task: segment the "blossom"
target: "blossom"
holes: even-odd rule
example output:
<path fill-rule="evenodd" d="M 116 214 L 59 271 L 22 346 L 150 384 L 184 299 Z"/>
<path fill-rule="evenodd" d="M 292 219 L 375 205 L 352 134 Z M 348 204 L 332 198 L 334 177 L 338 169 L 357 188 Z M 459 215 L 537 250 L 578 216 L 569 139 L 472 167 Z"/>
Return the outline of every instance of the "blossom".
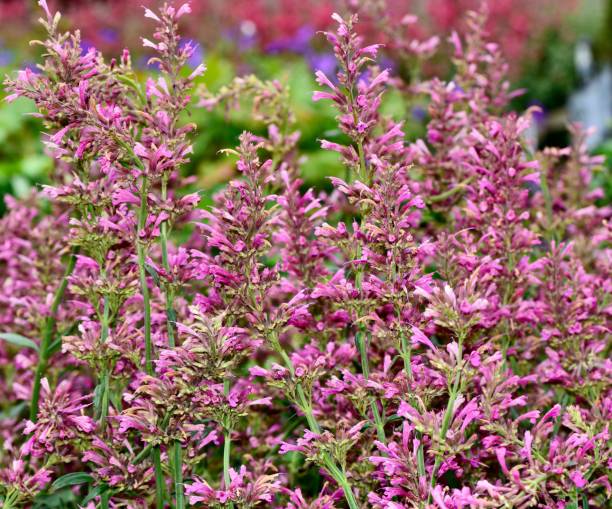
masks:
<path fill-rule="evenodd" d="M 197 505 L 202 504 L 207 507 L 221 507 L 229 502 L 243 505 L 248 508 L 272 503 L 274 496 L 280 489 L 280 484 L 277 478 L 278 474 L 270 474 L 257 476 L 243 465 L 238 471 L 231 468 L 229 472 L 230 480 L 230 485 L 215 491 L 205 480 L 197 479 L 192 483 L 186 486 L 186 491 L 191 505 Z"/>
<path fill-rule="evenodd" d="M 77 437 L 89 434 L 95 430 L 96 425 L 93 419 L 82 412 L 88 405 L 85 401 L 90 398 L 86 396 L 75 396 L 70 379 L 60 382 L 55 391 L 51 390 L 47 379 L 43 377 L 41 381 L 42 397 L 37 422 L 27 421 L 24 432 L 32 437 L 26 443 L 24 453 L 39 456 L 61 449 L 64 445 L 73 442 Z"/>

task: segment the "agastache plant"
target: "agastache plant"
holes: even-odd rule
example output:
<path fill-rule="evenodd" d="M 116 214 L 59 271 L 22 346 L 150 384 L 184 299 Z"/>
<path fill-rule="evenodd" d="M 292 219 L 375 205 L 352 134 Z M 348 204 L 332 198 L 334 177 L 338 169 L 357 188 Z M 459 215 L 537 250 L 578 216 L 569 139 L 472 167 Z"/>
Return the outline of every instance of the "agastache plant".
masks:
<path fill-rule="evenodd" d="M 612 364 L 610 360 L 610 213 L 592 179 L 602 161 L 587 152 L 584 129 L 572 125 L 573 145 L 536 151 L 524 139 L 531 115 L 506 112 L 513 93 L 499 46 L 486 39 L 486 12 L 468 14 L 468 36 L 450 36 L 455 74 L 447 81 L 437 78 L 417 83 L 376 63 L 384 47 L 362 42 L 357 15 L 331 17 L 337 28 L 325 34 L 338 63 L 336 76 L 317 71 L 313 100 L 327 102 L 337 112 L 338 137 L 321 140 L 322 149 L 336 152 L 346 169 L 344 177 L 330 176 L 331 192 L 304 188 L 299 153 L 299 116 L 292 112 L 290 89 L 280 81 L 243 75 L 215 92 L 194 86 L 205 66 L 186 69 L 196 48 L 180 39 L 179 23 L 193 15 L 189 4 L 169 5 L 143 13 L 156 29 L 142 44 L 153 53 L 145 80 L 133 70 L 129 51 L 107 62 L 97 49 L 82 50 L 79 32 L 61 32 L 61 17 L 40 0 L 46 37 L 39 72 L 25 70 L 6 80 L 9 102 L 23 96 L 33 101 L 43 122 L 47 151 L 56 161 L 50 184 L 24 201 L 7 198 L 8 213 L 0 220 L 0 373 L 0 498 L 3 507 L 216 508 L 358 509 L 540 507 L 549 509 L 604 508 L 611 497 Z M 234 149 L 219 147 L 235 164 L 238 176 L 213 196 L 213 206 L 199 209 L 199 195 L 180 174 L 190 154 L 196 126 L 182 121 L 191 108 L 239 107 L 246 96 L 252 101 L 252 116 L 266 134 L 241 133 Z M 392 88 L 429 97 L 426 139 L 407 139 L 404 119 L 383 112 L 387 93 Z M 429 57 L 436 45 L 405 41 L 390 52 L 406 64 Z"/>

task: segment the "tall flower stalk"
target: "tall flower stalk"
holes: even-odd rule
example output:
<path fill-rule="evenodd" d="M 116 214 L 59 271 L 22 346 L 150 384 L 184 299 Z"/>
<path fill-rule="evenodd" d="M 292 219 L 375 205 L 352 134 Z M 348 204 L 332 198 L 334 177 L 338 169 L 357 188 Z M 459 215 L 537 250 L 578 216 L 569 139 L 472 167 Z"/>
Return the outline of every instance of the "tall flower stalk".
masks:
<path fill-rule="evenodd" d="M 64 297 L 65 292 L 68 285 L 68 278 L 74 269 L 76 261 L 76 253 L 71 253 L 66 267 L 66 271 L 53 297 L 49 315 L 44 322 L 44 327 L 38 354 L 38 362 L 36 367 L 31 399 L 30 404 L 30 420 L 35 422 L 37 418 L 40 394 L 41 380 L 44 378 L 48 363 L 50 352 L 51 343 L 56 333 L 56 315 Z"/>

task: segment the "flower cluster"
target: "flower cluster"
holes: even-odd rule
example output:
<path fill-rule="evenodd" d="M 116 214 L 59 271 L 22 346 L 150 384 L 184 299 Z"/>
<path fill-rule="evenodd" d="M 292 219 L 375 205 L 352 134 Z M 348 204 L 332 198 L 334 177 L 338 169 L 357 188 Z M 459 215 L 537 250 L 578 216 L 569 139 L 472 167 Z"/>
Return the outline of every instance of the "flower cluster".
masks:
<path fill-rule="evenodd" d="M 193 14 L 189 3 L 144 12 L 156 29 L 142 44 L 153 51 L 156 73 L 145 80 L 134 72 L 129 51 L 107 62 L 97 49 L 82 50 L 79 32 L 61 32 L 60 16 L 39 0 L 47 33 L 40 72 L 26 70 L 5 81 L 10 101 L 23 97 L 33 100 L 45 125 L 47 150 L 57 160 L 52 185 L 23 202 L 7 198 L 8 214 L 0 220 L 0 374 L 0 499 L 4 507 L 200 508 L 374 509 L 523 507 L 604 509 L 612 496 L 610 423 L 612 418 L 610 207 L 600 206 L 601 190 L 593 188 L 592 174 L 603 161 L 588 154 L 583 129 L 572 125 L 573 146 L 535 151 L 525 138 L 531 115 L 506 112 L 512 93 L 501 50 L 484 36 L 485 14 L 470 13 L 467 36 L 450 36 L 455 71 L 451 81 L 434 78 L 417 86 L 376 63 L 380 46 L 364 44 L 357 15 L 333 15 L 337 30 L 325 34 L 337 60 L 336 76 L 317 70 L 314 100 L 326 102 L 337 111 L 338 138 L 320 141 L 322 149 L 338 154 L 347 170 L 344 178 L 330 177 L 331 192 L 304 188 L 290 91 L 280 82 L 240 76 L 215 94 L 203 88 L 194 102 L 193 80 L 206 68 L 186 69 L 196 50 L 179 36 L 179 22 Z M 190 153 L 194 127 L 183 120 L 191 108 L 239 107 L 248 97 L 265 136 L 244 132 L 226 155 L 235 159 L 239 175 L 213 197 L 213 205 L 205 211 L 180 172 Z M 388 90 L 428 97 L 428 124 L 425 139 L 408 140 L 404 119 L 384 113 Z M 402 45 L 398 50 L 425 59 L 440 41 Z"/>

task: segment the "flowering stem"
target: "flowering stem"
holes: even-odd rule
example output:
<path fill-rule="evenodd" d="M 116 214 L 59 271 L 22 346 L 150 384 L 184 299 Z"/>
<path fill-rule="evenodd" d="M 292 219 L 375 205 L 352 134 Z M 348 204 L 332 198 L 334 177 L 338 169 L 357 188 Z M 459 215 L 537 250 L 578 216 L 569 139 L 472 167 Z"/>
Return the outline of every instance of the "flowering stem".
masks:
<path fill-rule="evenodd" d="M 165 483 L 162 469 L 161 464 L 161 452 L 159 446 L 155 446 L 151 451 L 155 474 L 155 489 L 156 509 L 163 509 L 164 507 L 165 492 L 164 487 Z"/>
<path fill-rule="evenodd" d="M 429 204 L 443 201 L 464 190 L 470 182 L 474 180 L 474 177 L 470 177 L 459 183 L 454 187 L 442 193 L 435 195 L 431 196 L 426 200 Z"/>
<path fill-rule="evenodd" d="M 228 491 L 231 483 L 230 469 L 231 447 L 231 431 L 230 421 L 224 424 L 224 438 L 223 461 L 223 477 L 225 490 Z M 230 391 L 230 379 L 226 378 L 224 381 L 224 395 L 227 397 Z M 232 502 L 229 502 L 228 509 L 233 509 L 234 506 Z"/>
<path fill-rule="evenodd" d="M 229 473 L 230 463 L 231 441 L 231 431 L 226 429 L 224 432 L 224 439 L 223 462 L 223 477 L 226 490 L 230 488 L 229 487 L 231 480 Z"/>
<path fill-rule="evenodd" d="M 16 506 L 14 505 L 17 500 L 19 496 L 18 492 L 14 490 L 9 490 L 6 496 L 2 502 L 3 502 L 2 508 L 5 509 L 12 509 Z"/>
<path fill-rule="evenodd" d="M 543 197 L 544 198 L 546 215 L 546 230 L 550 241 L 556 237 L 556 233 L 553 224 L 553 207 L 552 198 L 550 190 L 548 183 L 548 177 L 546 171 L 542 171 L 540 179 L 540 186 Z"/>
<path fill-rule="evenodd" d="M 184 490 L 182 472 L 182 455 L 181 444 L 179 440 L 175 440 L 173 445 L 174 461 L 174 481 L 176 502 L 175 509 L 184 509 L 185 507 Z"/>
<path fill-rule="evenodd" d="M 369 377 L 369 367 L 367 355 L 367 345 L 369 341 L 363 337 L 369 333 L 365 330 L 363 333 L 357 332 L 355 339 L 356 345 L 359 351 L 361 360 L 362 372 L 366 381 Z M 368 186 L 370 179 L 367 170 L 367 166 L 363 141 L 363 137 L 359 136 L 355 141 L 359 158 L 359 164 L 360 168 L 358 178 Z M 384 428 L 384 423 L 379 410 L 378 405 L 376 400 L 371 402 L 371 407 L 374 423 L 376 427 L 379 441 L 386 443 L 386 438 Z M 347 97 L 352 107 L 353 119 L 356 127 L 358 125 L 359 119 L 356 106 L 353 86 L 348 86 L 346 93 Z M 363 274 L 363 270 L 358 270 L 356 277 L 356 287 L 361 290 Z"/>
<path fill-rule="evenodd" d="M 413 381 L 413 375 L 411 363 L 411 348 L 403 328 L 400 324 L 401 352 L 401 356 L 404 362 L 404 370 L 409 383 Z M 417 450 L 417 470 L 420 478 L 425 478 L 426 474 L 424 455 L 424 447 L 422 439 L 422 433 L 417 431 L 416 435 L 419 442 L 419 446 Z M 398 310 L 398 318 L 400 316 Z"/>
<path fill-rule="evenodd" d="M 175 314 L 173 308 L 173 293 L 171 289 L 167 287 L 165 297 L 167 324 L 168 343 L 170 347 L 175 347 L 175 335 L 174 328 Z M 168 237 L 168 225 L 167 221 L 162 221 L 160 228 L 160 240 L 162 255 L 162 264 L 167 273 L 169 273 L 170 269 L 168 258 L 168 251 L 167 247 Z M 166 176 L 163 176 L 161 184 L 161 197 L 162 203 L 165 203 L 167 196 L 167 190 L 168 180 Z"/>
<path fill-rule="evenodd" d="M 298 398 L 298 404 L 303 411 L 310 429 L 314 432 L 318 434 L 322 431 L 312 411 L 311 403 L 304 392 L 301 382 L 297 382 L 296 387 Z M 276 346 L 286 366 L 290 373 L 293 379 L 295 376 L 295 368 L 290 358 L 284 349 L 279 345 Z"/>
<path fill-rule="evenodd" d="M 362 140 L 360 139 L 357 143 L 358 152 L 360 164 L 361 174 L 361 176 L 365 181 L 367 177 L 366 168 L 366 163 L 364 149 Z"/>
<path fill-rule="evenodd" d="M 338 468 L 333 459 L 326 453 L 324 462 L 325 461 L 328 469 L 334 478 L 342 488 L 344 493 L 345 497 L 350 509 L 359 509 L 359 505 L 352 490 L 351 486 L 345 473 Z"/>
<path fill-rule="evenodd" d="M 140 205 L 138 217 L 138 223 L 136 243 L 141 291 L 143 297 L 144 319 L 145 359 L 145 370 L 148 375 L 153 376 L 151 330 L 151 310 L 149 292 L 145 265 L 146 259 L 145 244 L 141 237 L 145 228 L 148 210 L 147 205 L 148 181 L 144 173 L 144 167 L 140 159 L 136 158 L 137 163 L 143 172 L 142 183 L 140 191 Z M 161 466 L 161 454 L 159 446 L 152 449 L 152 456 L 155 472 L 156 494 L 156 505 L 157 509 L 163 509 L 164 501 L 164 481 L 163 472 Z"/>
<path fill-rule="evenodd" d="M 111 497 L 110 491 L 106 491 L 101 494 L 100 499 L 100 509 L 109 509 L 110 495 Z"/>
<path fill-rule="evenodd" d="M 420 478 L 425 479 L 426 477 L 426 472 L 424 454 L 424 449 L 422 436 L 422 432 L 417 432 L 417 437 L 419 440 L 419 446 L 417 452 L 417 470 Z"/>
<path fill-rule="evenodd" d="M 182 454 L 180 441 L 175 440 L 173 445 L 174 463 L 174 468 L 173 472 L 176 504 L 176 509 L 183 509 L 185 506 L 183 481 L 182 472 Z M 175 347 L 173 297 L 172 290 L 166 287 L 165 297 L 167 325 L 168 343 L 170 347 Z M 168 225 L 166 221 L 163 221 L 160 226 L 160 240 L 162 255 L 162 264 L 166 272 L 170 273 L 167 244 L 168 238 Z M 164 176 L 161 183 L 161 197 L 162 203 L 165 203 L 167 196 L 167 191 L 168 177 Z"/>
<path fill-rule="evenodd" d="M 106 424 L 106 419 L 108 414 L 109 396 L 110 377 L 109 372 L 106 367 L 100 381 L 102 393 L 102 396 L 100 406 L 100 425 L 103 431 Z"/>
<path fill-rule="evenodd" d="M 360 354 L 362 370 L 365 379 L 369 380 L 369 365 L 367 355 L 367 345 L 368 341 L 364 340 L 364 336 L 368 333 L 362 330 L 357 332 L 355 339 L 356 344 Z M 370 403 L 374 421 L 376 426 L 378 439 L 380 442 L 385 443 L 386 439 L 384 428 L 384 424 L 379 411 L 378 405 L 376 399 Z"/>
<path fill-rule="evenodd" d="M 136 246 L 138 259 L 139 275 L 142 297 L 143 295 L 144 321 L 145 357 L 145 370 L 148 375 L 153 375 L 152 355 L 153 353 L 151 338 L 151 311 L 149 291 L 147 282 L 146 263 L 146 255 L 145 244 L 142 238 L 144 234 L 148 212 L 148 206 L 147 202 L 149 183 L 147 178 L 145 165 L 129 144 L 119 138 L 114 139 L 130 156 L 142 174 L 142 181 L 140 191 L 140 205 L 138 215 Z"/>
<path fill-rule="evenodd" d="M 355 334 L 355 343 L 360 355 L 362 371 L 363 376 L 367 381 L 369 378 L 369 363 L 367 354 L 370 336 L 369 332 L 362 326 L 360 326 L 360 330 Z M 378 440 L 386 444 L 386 438 L 384 428 L 384 423 L 379 411 L 377 400 L 376 399 L 370 403 L 373 416 L 374 423 L 376 427 Z M 363 269 L 359 268 L 355 276 L 356 286 L 361 293 L 364 273 Z M 361 256 L 361 247 L 359 250 L 359 259 Z"/>
<path fill-rule="evenodd" d="M 99 417 L 101 429 L 104 430 L 108 413 L 110 378 L 110 371 L 108 367 L 105 363 L 100 381 L 102 396 L 100 402 L 100 407 L 95 409 Z M 101 335 L 101 342 L 105 343 L 108 336 L 109 328 L 109 315 L 110 311 L 109 306 L 109 300 L 108 295 L 104 297 Z M 102 273 L 103 277 L 107 276 L 103 268 Z"/>
<path fill-rule="evenodd" d="M 459 333 L 458 338 L 457 365 L 457 370 L 452 388 L 449 396 L 449 400 L 443 417 L 442 426 L 440 431 L 439 442 L 442 443 L 445 439 L 453 417 L 454 411 L 454 405 L 459 394 L 459 390 L 461 382 L 461 364 L 463 356 L 463 349 L 464 333 Z M 432 489 L 435 485 L 437 473 L 442 461 L 441 456 L 437 456 L 433 467 L 431 481 Z"/>
<path fill-rule="evenodd" d="M 402 351 L 401 354 L 404 364 L 404 369 L 406 377 L 408 382 L 412 381 L 413 377 L 411 362 L 411 349 L 409 345 L 405 334 L 402 327 L 400 330 L 400 334 Z"/>
<path fill-rule="evenodd" d="M 229 473 L 230 463 L 231 441 L 231 430 L 228 426 L 224 426 L 224 440 L 223 463 L 223 477 L 226 489 L 228 489 L 231 481 Z M 230 380 L 226 378 L 224 381 L 224 394 L 226 397 L 229 395 L 230 385 Z"/>
<path fill-rule="evenodd" d="M 142 238 L 146 223 L 147 213 L 147 205 L 148 183 L 146 176 L 143 175 L 142 186 L 140 192 L 140 206 L 138 218 L 138 224 L 136 244 L 137 249 L 141 291 L 143 299 L 144 315 L 145 362 L 145 370 L 148 375 L 153 375 L 152 354 L 151 329 L 151 312 L 149 292 L 145 265 L 146 261 L 146 255 L 144 243 Z"/>
<path fill-rule="evenodd" d="M 345 473 L 337 466 L 335 461 L 326 451 L 323 455 L 323 460 L 326 468 L 342 489 L 350 509 L 360 509 L 356 499 Z M 312 432 L 319 434 L 321 433 L 321 429 L 312 411 L 311 403 L 305 394 L 302 385 L 298 382 L 296 387 L 298 399 L 297 404 L 304 413 L 309 427 Z M 292 362 L 290 358 L 282 347 L 276 346 L 284 362 L 292 377 L 295 377 L 295 370 Z"/>
<path fill-rule="evenodd" d="M 46 317 L 40 348 L 37 367 L 35 374 L 30 407 L 30 419 L 33 423 L 37 420 L 41 381 L 45 374 L 49 358 L 49 349 L 56 327 L 56 315 L 68 284 L 68 279 L 75 267 L 76 261 L 77 248 L 73 248 L 62 280 L 54 295 L 49 315 Z"/>
<path fill-rule="evenodd" d="M 366 163 L 365 154 L 362 137 L 360 135 L 355 141 L 357 146 L 357 150 L 359 158 L 360 170 L 358 178 L 363 179 L 362 182 L 366 183 L 367 175 L 366 170 L 367 168 Z M 353 86 L 348 86 L 346 90 L 346 96 L 351 106 L 355 127 L 358 127 L 359 119 L 357 111 Z"/>

